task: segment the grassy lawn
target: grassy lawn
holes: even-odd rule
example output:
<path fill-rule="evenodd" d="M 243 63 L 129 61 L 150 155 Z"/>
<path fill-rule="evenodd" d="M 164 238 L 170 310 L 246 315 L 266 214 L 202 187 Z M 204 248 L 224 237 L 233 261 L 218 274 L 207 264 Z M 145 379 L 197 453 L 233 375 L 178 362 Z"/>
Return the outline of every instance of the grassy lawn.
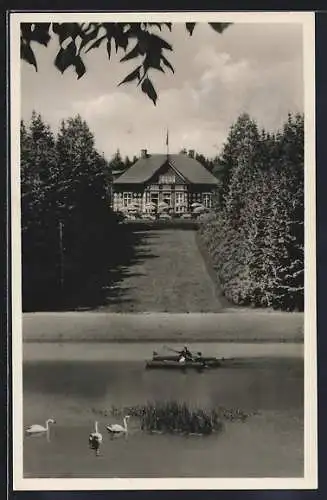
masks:
<path fill-rule="evenodd" d="M 95 341 L 102 342 L 111 341 L 130 342 L 137 341 L 179 342 L 202 342 L 206 341 L 227 342 L 303 342 L 304 336 L 304 317 L 303 313 L 241 311 L 237 312 L 174 314 L 168 313 L 132 314 L 119 314 L 104 312 L 95 312 L 27 313 L 23 315 L 23 338 L 24 342 L 33 341 L 48 342 L 65 341 L 80 342 Z"/>
<path fill-rule="evenodd" d="M 167 228 L 144 231 L 138 229 L 134 230 L 138 242 L 134 259 L 125 266 L 119 267 L 120 278 L 108 292 L 106 304 L 97 309 L 100 310 L 114 312 L 168 312 L 172 313 L 187 312 L 219 312 L 228 305 L 224 298 L 218 295 L 215 285 L 207 272 L 206 266 L 197 245 L 194 230 L 173 229 Z"/>

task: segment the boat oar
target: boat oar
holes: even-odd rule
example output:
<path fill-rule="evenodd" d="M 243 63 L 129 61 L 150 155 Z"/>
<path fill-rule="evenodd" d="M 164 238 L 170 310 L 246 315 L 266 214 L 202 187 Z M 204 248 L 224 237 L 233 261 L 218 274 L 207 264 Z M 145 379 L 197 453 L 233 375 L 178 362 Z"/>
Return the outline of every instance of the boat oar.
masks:
<path fill-rule="evenodd" d="M 162 347 L 170 351 L 175 353 L 180 354 L 180 351 L 173 349 L 165 345 Z"/>
<path fill-rule="evenodd" d="M 168 346 L 164 345 L 163 347 L 167 349 L 172 352 L 179 354 L 181 354 L 181 351 L 176 350 L 171 348 Z M 194 353 L 190 353 L 192 354 L 193 357 L 194 355 Z"/>

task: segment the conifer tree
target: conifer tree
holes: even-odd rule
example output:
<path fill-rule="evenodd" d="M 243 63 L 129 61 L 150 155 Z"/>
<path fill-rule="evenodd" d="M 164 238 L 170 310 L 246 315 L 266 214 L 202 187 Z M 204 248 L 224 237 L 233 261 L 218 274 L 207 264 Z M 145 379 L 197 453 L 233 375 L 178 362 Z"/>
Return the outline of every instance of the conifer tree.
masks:
<path fill-rule="evenodd" d="M 109 192 L 107 188 L 108 177 L 107 172 L 108 167 L 105 161 L 96 151 L 94 145 L 94 137 L 85 121 L 79 115 L 62 122 L 56 143 L 58 159 L 58 166 L 55 182 L 57 188 L 59 216 L 64 226 L 64 239 L 66 250 L 67 278 L 74 284 L 78 278 L 82 269 L 94 269 L 99 261 L 97 254 L 103 246 L 110 217 L 110 201 L 108 197 Z"/>
<path fill-rule="evenodd" d="M 302 115 L 289 115 L 283 129 L 275 134 L 271 134 L 264 131 L 259 132 L 255 123 L 248 115 L 242 115 L 232 127 L 220 161 L 220 172 L 222 183 L 221 201 L 212 216 L 204 222 L 200 230 L 225 295 L 234 303 L 287 310 L 303 310 L 304 304 L 304 131 Z"/>
<path fill-rule="evenodd" d="M 86 123 L 80 116 L 63 121 L 56 140 L 48 125 L 43 122 L 41 115 L 33 113 L 31 121 L 28 125 L 21 123 L 21 175 L 22 209 L 23 265 L 23 301 L 25 309 L 69 306 L 66 299 L 87 284 L 91 275 L 98 272 L 106 255 L 110 267 L 110 245 L 115 226 L 115 222 L 110 208 L 111 180 L 110 168 L 106 161 L 95 149 L 93 136 Z"/>
<path fill-rule="evenodd" d="M 29 124 L 21 123 L 20 137 L 21 149 L 21 208 L 22 236 L 23 306 L 28 308 L 35 298 L 44 296 L 52 290 L 56 283 L 57 249 L 55 231 L 51 214 L 51 205 L 52 201 L 50 179 L 57 162 L 54 137 L 48 125 L 43 122 L 42 116 L 34 112 Z"/>

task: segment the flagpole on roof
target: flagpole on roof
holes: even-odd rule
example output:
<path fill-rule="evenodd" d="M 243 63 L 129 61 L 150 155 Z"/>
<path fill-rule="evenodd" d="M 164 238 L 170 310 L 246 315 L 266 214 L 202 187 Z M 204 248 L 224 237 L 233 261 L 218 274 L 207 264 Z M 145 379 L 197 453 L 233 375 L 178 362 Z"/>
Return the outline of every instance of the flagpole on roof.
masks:
<path fill-rule="evenodd" d="M 166 141 L 167 155 L 167 159 L 169 155 L 169 131 L 167 126 Z"/>

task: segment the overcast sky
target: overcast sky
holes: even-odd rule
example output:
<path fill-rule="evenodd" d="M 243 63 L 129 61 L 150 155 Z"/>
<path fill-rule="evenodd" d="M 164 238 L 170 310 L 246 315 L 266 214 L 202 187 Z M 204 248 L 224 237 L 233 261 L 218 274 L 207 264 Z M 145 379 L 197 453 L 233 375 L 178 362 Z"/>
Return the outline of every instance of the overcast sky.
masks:
<path fill-rule="evenodd" d="M 118 87 L 118 83 L 137 65 L 136 61 L 118 64 L 118 59 L 108 62 L 105 47 L 90 52 L 85 59 L 87 73 L 78 81 L 73 70 L 68 70 L 62 75 L 53 65 L 56 46 L 52 43 L 46 48 L 36 45 L 35 50 L 39 68 L 38 72 L 24 61 L 21 66 L 22 118 L 29 121 L 33 109 L 40 113 L 56 132 L 61 119 L 79 114 L 86 120 L 95 136 L 97 149 L 109 159 L 119 147 L 123 156 L 138 154 L 143 147 L 154 153 L 165 152 L 165 138 L 167 125 L 169 129 L 171 152 L 177 152 L 184 147 L 197 150 L 211 157 L 218 154 L 232 124 L 242 112 L 247 112 L 256 119 L 260 127 L 275 131 L 285 121 L 288 112 L 303 111 L 302 28 L 300 24 L 233 24 L 221 36 L 206 24 L 198 24 L 192 37 L 188 36 L 184 25 L 175 25 L 172 32 L 161 35 L 174 46 L 174 53 L 167 52 L 167 57 L 176 69 L 174 75 L 168 70 L 165 75 L 155 71 L 152 79 L 159 95 L 156 107 L 133 83 Z"/>

